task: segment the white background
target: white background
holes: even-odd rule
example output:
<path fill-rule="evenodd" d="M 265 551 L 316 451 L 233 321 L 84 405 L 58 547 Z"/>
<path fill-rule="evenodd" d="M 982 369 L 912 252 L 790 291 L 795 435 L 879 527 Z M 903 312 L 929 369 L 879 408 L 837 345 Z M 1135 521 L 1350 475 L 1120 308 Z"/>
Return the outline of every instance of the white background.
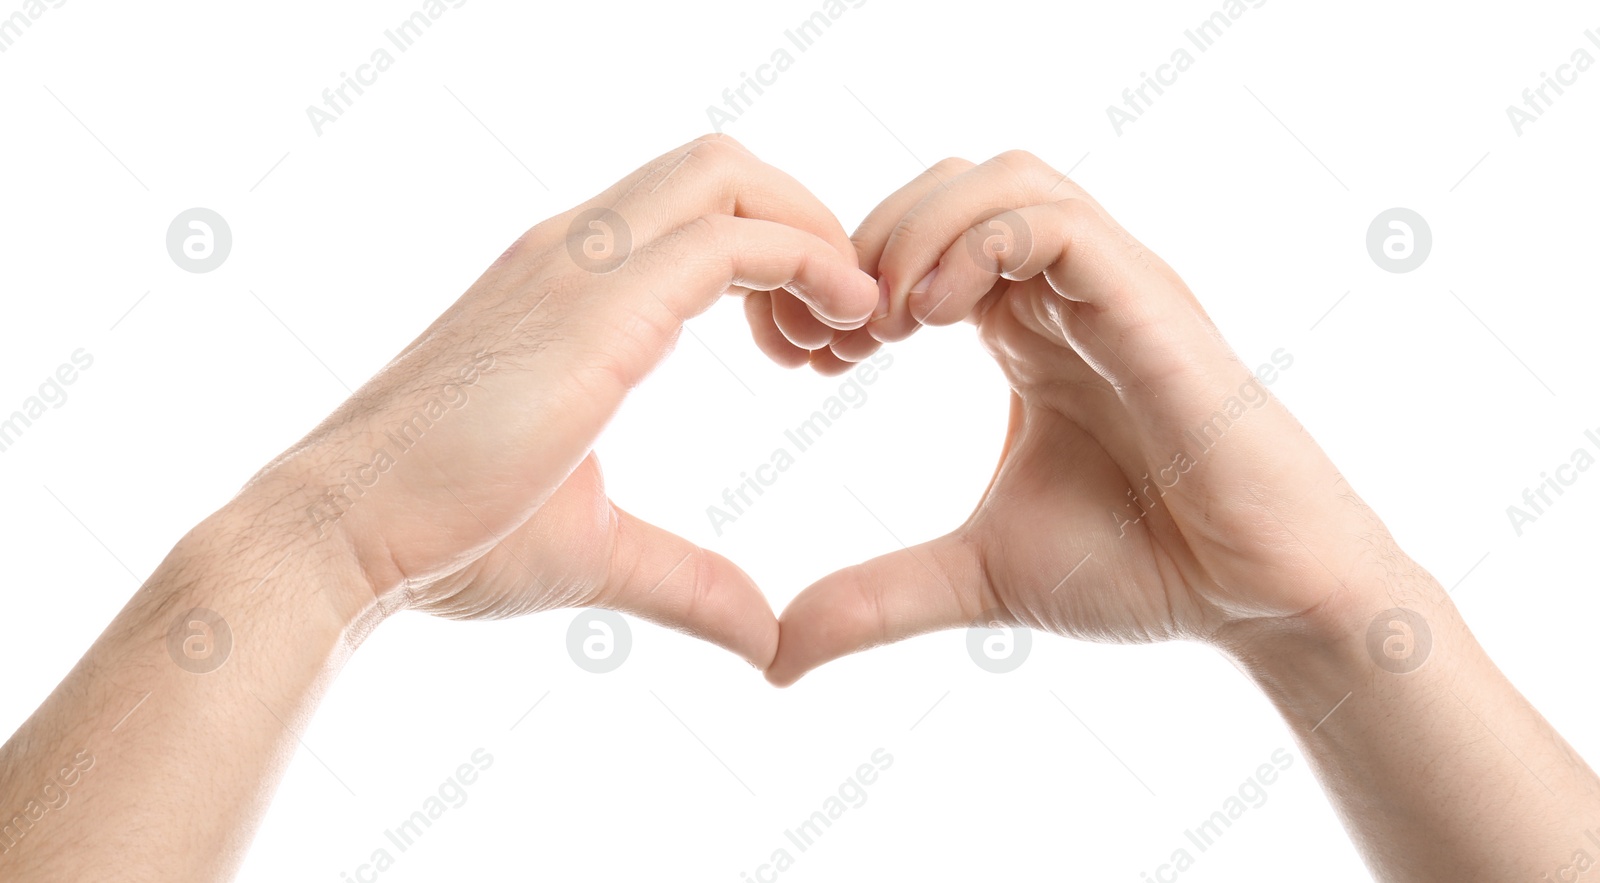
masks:
<path fill-rule="evenodd" d="M 1600 758 L 1594 561 L 1600 473 L 1588 473 L 1519 538 L 1505 511 L 1600 426 L 1594 386 L 1598 70 L 1588 72 L 1519 137 L 1504 110 L 1570 55 L 1600 18 L 1579 2 L 1498 7 L 1491 16 L 1444 4 L 1266 2 L 1246 14 L 1120 137 L 1105 114 L 1219 5 L 1208 0 L 1127 4 L 916 4 L 871 0 L 845 13 L 727 132 L 810 187 L 852 228 L 879 199 L 937 159 L 1027 148 L 1072 175 L 1186 278 L 1247 364 L 1287 347 L 1296 361 L 1274 387 L 1414 555 L 1448 587 L 1497 662 L 1583 755 Z M 7 573 L 0 624 L 0 732 L 21 724 L 183 532 L 383 365 L 527 227 L 595 193 L 650 158 L 710 129 L 706 113 L 821 3 L 516 4 L 472 1 L 449 11 L 340 119 L 317 136 L 304 113 L 421 4 L 72 3 L 48 10 L 0 58 L 5 130 L 0 142 L 0 411 L 10 413 L 78 347 L 95 358 L 66 401 L 0 456 L 0 534 Z M 940 633 L 835 663 L 780 692 L 728 653 L 635 620 L 633 655 L 612 675 L 581 672 L 566 656 L 570 610 L 497 624 L 459 624 L 404 614 L 378 630 L 325 700 L 257 838 L 242 880 L 343 880 L 478 747 L 496 762 L 382 879 L 742 879 L 781 846 L 796 854 L 787 880 L 1060 878 L 1135 882 L 1158 865 L 1278 747 L 1291 748 L 1291 769 L 1181 880 L 1363 880 L 1366 873 L 1274 710 L 1226 660 L 1203 646 L 1111 647 L 1040 636 L 1018 672 L 992 676 L 972 664 L 961 632 Z M 674 356 L 636 394 L 599 446 L 618 503 L 733 558 L 762 583 L 775 609 L 829 570 L 947 531 L 963 519 L 988 479 L 1004 431 L 1005 386 L 963 324 L 893 347 L 894 367 L 752 510 L 718 537 L 704 512 L 841 382 L 769 366 L 750 343 L 736 302 L 695 320 Z M 234 253 L 215 273 L 187 274 L 166 255 L 165 228 L 189 206 L 212 207 L 232 225 Z M 1417 209 L 1433 228 L 1433 255 L 1411 274 L 1386 273 L 1365 252 L 1367 224 L 1391 205 Z M 808 852 L 783 839 L 880 746 L 895 763 Z M 186 786 L 203 790 L 214 770 L 192 769 Z"/>

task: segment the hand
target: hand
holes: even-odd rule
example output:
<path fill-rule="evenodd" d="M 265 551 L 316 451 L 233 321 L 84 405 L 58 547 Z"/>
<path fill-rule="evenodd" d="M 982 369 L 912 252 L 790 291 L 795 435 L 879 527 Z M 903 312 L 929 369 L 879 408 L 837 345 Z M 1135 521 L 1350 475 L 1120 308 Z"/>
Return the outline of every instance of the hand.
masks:
<path fill-rule="evenodd" d="M 879 298 L 838 221 L 805 189 L 725 136 L 709 136 L 663 155 L 592 200 L 530 229 L 435 323 L 298 446 L 259 474 L 248 494 L 275 499 L 290 494 L 306 514 L 291 528 L 346 541 L 370 588 L 345 604 L 388 611 L 405 606 L 455 618 L 497 618 L 563 606 L 605 606 L 631 612 L 712 640 L 764 668 L 774 655 L 778 631 L 771 608 L 747 576 L 730 562 L 621 511 L 608 500 L 592 445 L 625 396 L 671 350 L 684 320 L 706 310 L 725 292 L 761 294 L 835 330 L 861 326 Z"/>
<path fill-rule="evenodd" d="M 938 164 L 878 205 L 853 237 L 863 270 L 878 276 L 888 307 L 863 328 L 830 333 L 829 355 L 810 359 L 830 372 L 924 326 L 971 320 L 1012 387 L 1010 424 L 995 477 L 968 521 L 943 537 L 836 572 L 801 592 L 782 615 L 780 651 L 767 677 L 781 685 L 838 656 L 932 630 L 975 624 L 981 616 L 1096 641 L 1243 640 L 1263 629 L 1304 628 L 1355 618 L 1356 599 L 1342 589 L 1354 572 L 1399 560 L 1388 535 L 1305 432 L 1229 348 L 1178 275 L 1123 230 L 1078 186 L 1028 153 L 1009 152 L 980 165 L 953 159 Z M 798 348 L 819 344 L 822 321 L 788 338 Z M 771 322 L 754 313 L 757 339 L 772 340 Z M 1262 373 L 1287 368 L 1292 356 L 1279 352 Z"/>

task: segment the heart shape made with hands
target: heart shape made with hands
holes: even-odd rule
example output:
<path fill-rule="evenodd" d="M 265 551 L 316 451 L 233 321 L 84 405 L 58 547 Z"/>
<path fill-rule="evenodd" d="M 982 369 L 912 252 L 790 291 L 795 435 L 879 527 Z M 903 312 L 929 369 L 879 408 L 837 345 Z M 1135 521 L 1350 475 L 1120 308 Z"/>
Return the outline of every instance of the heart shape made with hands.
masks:
<path fill-rule="evenodd" d="M 1295 615 L 1324 603 L 1337 588 L 1329 567 L 1348 562 L 1348 551 L 1328 543 L 1286 545 L 1283 524 L 1304 525 L 1303 537 L 1374 528 L 1376 520 L 1358 506 L 1335 512 L 1303 489 L 1338 482 L 1338 473 L 1266 388 L 1293 365 L 1293 354 L 1281 348 L 1252 369 L 1239 362 L 1178 276 L 1122 228 L 1084 190 L 1028 153 L 1008 153 L 980 165 L 955 159 L 942 162 L 883 200 L 852 238 L 861 268 L 880 282 L 880 308 L 864 327 L 840 328 L 788 290 L 751 291 L 744 300 L 757 345 L 782 366 L 808 365 L 829 376 L 860 368 L 882 344 L 905 339 L 921 327 L 971 321 L 1012 388 L 1010 425 L 995 475 L 971 516 L 951 533 L 826 575 L 796 596 L 781 616 L 766 676 L 785 686 L 820 664 L 862 649 L 945 628 L 1005 622 L 1098 641 L 1143 642 L 1180 638 L 1214 639 L 1234 624 Z M 719 556 L 701 552 L 695 592 L 709 605 L 730 604 L 743 628 L 764 631 L 749 579 Z"/>
<path fill-rule="evenodd" d="M 363 504 L 346 519 L 355 533 L 376 536 L 375 584 L 398 587 L 411 607 L 456 618 L 497 617 L 578 605 L 623 610 L 735 650 L 780 686 L 841 655 L 929 631 L 994 620 L 1099 641 L 1141 642 L 1180 638 L 1223 641 L 1313 612 L 1338 617 L 1339 575 L 1370 567 L 1372 558 L 1339 537 L 1388 535 L 1268 387 L 1295 362 L 1285 348 L 1249 368 L 1233 353 L 1181 279 L 1074 182 L 1029 153 L 1009 151 L 981 164 L 945 159 L 889 195 L 849 237 L 813 195 L 727 140 L 703 140 L 646 167 L 590 202 L 533 228 L 484 274 L 467 297 L 390 365 L 397 374 L 432 366 L 483 331 L 473 317 L 503 322 L 505 371 L 480 365 L 473 397 L 489 403 L 431 431 L 421 477 L 378 486 L 389 505 Z M 968 519 L 948 534 L 826 575 L 797 595 L 779 618 L 750 577 L 729 560 L 622 511 L 607 497 L 592 445 L 623 400 L 670 350 L 684 321 L 714 304 L 731 279 L 759 348 L 781 365 L 839 375 L 924 327 L 970 321 L 1011 388 L 1009 426 L 993 478 Z M 572 237 L 609 218 L 637 245 L 624 262 L 584 268 Z"/>

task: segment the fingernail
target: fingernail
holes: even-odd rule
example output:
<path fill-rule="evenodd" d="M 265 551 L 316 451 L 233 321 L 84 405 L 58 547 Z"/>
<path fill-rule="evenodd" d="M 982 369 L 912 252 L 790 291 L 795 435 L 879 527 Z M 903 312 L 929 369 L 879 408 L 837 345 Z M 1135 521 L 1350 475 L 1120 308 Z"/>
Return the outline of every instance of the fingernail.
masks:
<path fill-rule="evenodd" d="M 940 268 L 937 266 L 932 270 L 910 289 L 910 294 L 922 294 L 928 291 L 932 283 L 938 274 Z"/>
<path fill-rule="evenodd" d="M 878 280 L 879 298 L 877 306 L 873 316 L 874 319 L 881 319 L 887 316 L 890 311 L 890 295 L 888 283 L 886 279 Z"/>

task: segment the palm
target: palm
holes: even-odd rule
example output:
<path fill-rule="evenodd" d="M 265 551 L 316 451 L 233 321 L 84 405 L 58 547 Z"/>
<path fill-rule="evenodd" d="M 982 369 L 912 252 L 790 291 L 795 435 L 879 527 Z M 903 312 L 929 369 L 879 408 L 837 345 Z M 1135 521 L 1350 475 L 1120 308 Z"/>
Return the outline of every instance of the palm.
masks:
<path fill-rule="evenodd" d="M 600 595 L 608 580 L 617 543 L 617 525 L 597 461 L 591 454 L 539 509 L 501 541 L 456 571 L 436 581 L 418 600 L 417 609 L 454 618 L 490 619 L 511 617 L 542 610 L 604 602 Z"/>
<path fill-rule="evenodd" d="M 1236 616 L 1296 614 L 1326 599 L 1331 558 L 1314 553 L 1273 510 L 1278 501 L 1263 500 L 1248 489 L 1260 481 L 1264 466 L 1243 430 L 1181 475 L 1172 468 L 1173 442 L 1152 439 L 1149 420 L 1137 421 L 1112 386 L 1081 357 L 1114 359 L 1104 341 L 1081 319 L 1075 306 L 1040 276 L 1020 282 L 1000 282 L 975 313 L 981 339 L 1000 364 L 1014 391 L 1012 415 L 1004 453 L 988 493 L 961 533 L 983 548 L 993 600 L 1023 622 L 1082 638 L 1129 641 L 1208 636 Z M 1337 474 L 1313 444 L 1295 458 L 1286 458 L 1273 484 L 1298 492 Z M 1334 526 L 1363 532 L 1371 514 L 1356 502 Z M 1182 417 L 1173 416 L 1159 439 L 1178 438 Z"/>
<path fill-rule="evenodd" d="M 1011 416 L 1003 453 L 994 479 L 974 514 L 958 533 L 981 548 L 993 603 L 1023 623 L 1083 639 L 1136 642 L 1190 635 L 1207 626 L 1209 605 L 1193 587 L 1206 576 L 1156 493 L 1135 503 L 1128 497 L 1129 488 L 1142 488 L 1161 464 L 1148 464 L 1110 384 L 1073 353 L 1069 341 L 1038 318 L 1062 300 L 1041 278 L 1021 282 L 1003 283 L 986 300 L 979 325 L 980 337 L 1000 363 L 1013 389 Z"/>

